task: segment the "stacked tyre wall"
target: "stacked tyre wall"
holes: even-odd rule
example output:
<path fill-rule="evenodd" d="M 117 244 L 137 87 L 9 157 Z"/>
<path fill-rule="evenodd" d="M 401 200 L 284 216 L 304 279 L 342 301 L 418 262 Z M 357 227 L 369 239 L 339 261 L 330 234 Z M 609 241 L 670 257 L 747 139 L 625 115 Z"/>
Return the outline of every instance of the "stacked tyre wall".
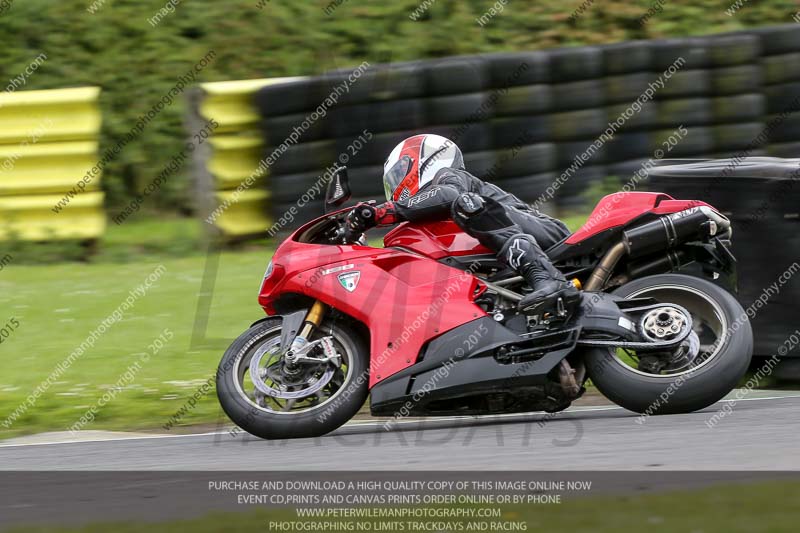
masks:
<path fill-rule="evenodd" d="M 383 159 L 397 142 L 414 133 L 433 132 L 453 138 L 465 152 L 468 169 L 550 210 L 574 210 L 588 207 L 585 192 L 611 175 L 625 182 L 652 157 L 687 158 L 725 156 L 747 151 L 748 155 L 793 155 L 800 141 L 800 116 L 790 116 L 766 139 L 758 139 L 771 119 L 790 107 L 800 87 L 800 32 L 792 25 L 750 32 L 681 39 L 625 42 L 601 47 L 578 47 L 521 53 L 455 57 L 412 63 L 370 66 L 323 116 L 319 116 L 270 167 L 274 217 L 276 221 L 302 197 L 334 161 L 346 162 L 357 199 L 380 198 Z M 255 96 L 268 154 L 287 139 L 353 71 L 344 69 L 318 77 L 264 87 Z M 321 195 L 303 203 L 295 224 L 321 211 Z M 616 121 L 612 137 L 586 151 Z M 356 151 L 351 143 L 366 133 L 370 138 Z M 677 142 L 669 142 L 680 126 L 686 129 Z M 641 102 L 632 114 L 628 109 L 637 99 Z"/>

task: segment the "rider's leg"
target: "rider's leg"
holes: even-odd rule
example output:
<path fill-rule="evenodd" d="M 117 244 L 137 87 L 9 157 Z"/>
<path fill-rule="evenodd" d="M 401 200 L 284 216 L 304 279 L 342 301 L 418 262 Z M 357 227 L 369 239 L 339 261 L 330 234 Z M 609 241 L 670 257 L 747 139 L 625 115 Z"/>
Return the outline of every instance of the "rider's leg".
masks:
<path fill-rule="evenodd" d="M 519 310 L 536 313 L 554 306 L 560 297 L 567 307 L 571 307 L 580 298 L 577 289 L 554 267 L 533 236 L 523 233 L 522 227 L 511 220 L 504 206 L 492 199 L 471 193 L 464 193 L 453 203 L 452 218 L 462 229 L 497 254 L 499 259 L 520 274 L 534 290 L 519 302 Z"/>

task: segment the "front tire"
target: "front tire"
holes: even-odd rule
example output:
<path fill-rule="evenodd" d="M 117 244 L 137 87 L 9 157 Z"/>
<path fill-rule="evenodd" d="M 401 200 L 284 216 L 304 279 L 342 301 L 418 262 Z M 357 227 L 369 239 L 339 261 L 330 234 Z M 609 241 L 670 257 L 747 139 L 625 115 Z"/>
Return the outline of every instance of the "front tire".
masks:
<path fill-rule="evenodd" d="M 341 378 L 335 389 L 330 384 L 329 397 L 323 400 L 312 397 L 296 400 L 287 409 L 271 398 L 256 395 L 249 374 L 250 363 L 255 354 L 264 347 L 280 345 L 282 318 L 271 318 L 255 324 L 236 339 L 226 351 L 219 365 L 216 382 L 218 398 L 223 409 L 232 421 L 252 435 L 266 439 L 305 438 L 321 436 L 336 429 L 352 418 L 365 403 L 368 392 L 368 351 L 362 338 L 343 324 L 324 321 L 313 333 L 310 340 L 324 336 L 331 336 L 342 359 Z M 297 401 L 302 405 L 306 402 L 307 406 L 295 407 Z"/>
<path fill-rule="evenodd" d="M 701 346 L 707 347 L 706 352 L 701 351 L 705 358 L 697 366 L 671 374 L 649 374 L 633 367 L 623 361 L 616 350 L 604 349 L 591 349 L 586 352 L 587 373 L 600 392 L 617 404 L 632 411 L 649 415 L 693 412 L 714 404 L 735 388 L 747 371 L 752 357 L 753 339 L 751 327 L 745 311 L 732 295 L 716 285 L 703 279 L 679 274 L 663 274 L 635 280 L 615 290 L 613 294 L 624 298 L 652 297 L 662 303 L 674 303 L 682 306 L 690 312 L 696 329 L 704 337 L 718 336 L 713 343 L 701 341 Z"/>

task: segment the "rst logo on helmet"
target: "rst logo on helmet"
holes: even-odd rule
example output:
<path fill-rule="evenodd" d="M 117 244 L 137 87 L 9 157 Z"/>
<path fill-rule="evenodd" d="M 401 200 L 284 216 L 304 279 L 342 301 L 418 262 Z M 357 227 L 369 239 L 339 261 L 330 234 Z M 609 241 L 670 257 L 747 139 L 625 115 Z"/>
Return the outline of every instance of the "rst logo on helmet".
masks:
<path fill-rule="evenodd" d="M 356 271 L 352 272 L 344 273 L 338 276 L 338 280 L 343 287 L 345 289 L 349 292 L 353 292 L 357 287 L 358 283 L 360 279 L 360 271 Z"/>

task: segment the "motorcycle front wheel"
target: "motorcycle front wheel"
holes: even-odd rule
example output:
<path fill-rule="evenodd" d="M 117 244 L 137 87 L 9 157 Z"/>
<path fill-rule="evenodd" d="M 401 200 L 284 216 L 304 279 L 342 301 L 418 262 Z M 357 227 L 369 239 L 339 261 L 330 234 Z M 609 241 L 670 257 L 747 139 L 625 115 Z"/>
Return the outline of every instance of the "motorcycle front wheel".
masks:
<path fill-rule="evenodd" d="M 270 318 L 255 324 L 236 339 L 226 351 L 219 365 L 216 380 L 218 398 L 224 411 L 235 424 L 252 435 L 266 439 L 304 438 L 321 436 L 334 430 L 352 418 L 365 403 L 368 392 L 368 351 L 362 338 L 344 324 L 325 321 L 313 332 L 309 342 L 329 335 L 338 358 L 336 364 L 332 362 L 316 365 L 302 364 L 292 372 L 287 372 L 280 352 L 281 318 Z M 258 372 L 260 379 L 254 380 L 250 372 Z"/>
<path fill-rule="evenodd" d="M 704 408 L 718 401 L 735 388 L 749 367 L 753 349 L 753 335 L 747 315 L 735 298 L 725 290 L 707 280 L 680 274 L 663 274 L 638 279 L 619 287 L 612 294 L 626 298 L 653 298 L 660 303 L 679 305 L 691 313 L 694 333 L 699 343 L 697 354 L 690 360 L 672 362 L 657 373 L 642 363 L 637 354 L 619 349 L 590 349 L 585 352 L 588 376 L 601 393 L 618 405 L 632 411 L 649 415 L 693 412 Z"/>

